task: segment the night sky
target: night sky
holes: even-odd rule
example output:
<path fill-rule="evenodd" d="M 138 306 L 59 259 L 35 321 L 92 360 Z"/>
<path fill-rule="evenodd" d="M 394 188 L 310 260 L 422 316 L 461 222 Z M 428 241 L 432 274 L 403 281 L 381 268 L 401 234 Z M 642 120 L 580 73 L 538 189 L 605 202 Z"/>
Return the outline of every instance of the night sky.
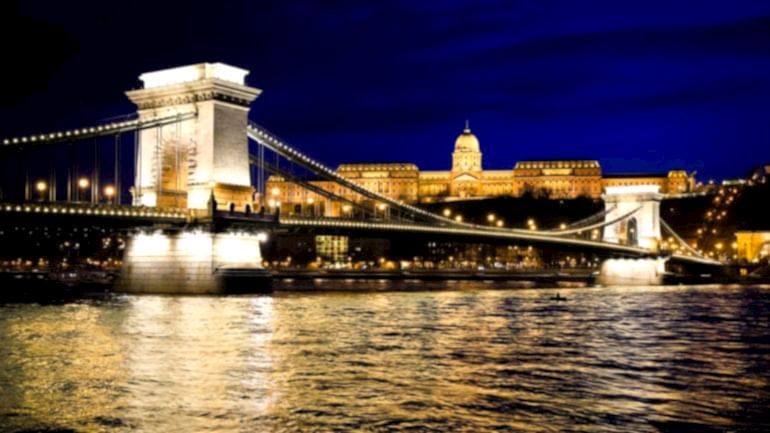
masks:
<path fill-rule="evenodd" d="M 253 105 L 250 117 L 326 163 L 384 161 L 415 162 L 421 169 L 448 169 L 454 140 L 468 118 L 482 145 L 484 168 L 510 169 L 517 160 L 547 158 L 599 158 L 606 172 L 658 172 L 672 168 L 697 169 L 699 179 L 743 176 L 753 165 L 770 162 L 770 1 L 514 1 L 460 0 L 437 2 L 407 0 L 371 1 L 302 1 L 196 2 L 190 1 L 70 2 L 60 1 L 29 1 L 3 6 L 0 22 L 3 49 L 0 136 L 46 132 L 60 128 L 84 126 L 135 110 L 122 91 L 140 86 L 139 73 L 191 63 L 221 61 L 251 70 L 248 83 L 265 91 Z"/>

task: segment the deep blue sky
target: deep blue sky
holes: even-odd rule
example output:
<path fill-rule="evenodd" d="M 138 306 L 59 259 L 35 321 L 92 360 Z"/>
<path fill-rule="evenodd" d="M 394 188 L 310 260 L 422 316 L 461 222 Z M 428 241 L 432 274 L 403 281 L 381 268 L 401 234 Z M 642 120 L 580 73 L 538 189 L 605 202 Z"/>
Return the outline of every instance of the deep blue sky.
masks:
<path fill-rule="evenodd" d="M 372 1 L 319 1 L 179 2 L 142 0 L 130 2 L 25 1 L 0 14 L 3 52 L 0 136 L 40 132 L 67 126 L 79 126 L 134 110 L 121 92 L 139 85 L 137 77 L 142 72 L 202 61 L 222 61 L 252 70 L 248 82 L 265 91 L 253 106 L 250 117 L 327 163 L 366 161 L 410 161 L 425 169 L 448 169 L 454 140 L 467 117 L 480 140 L 486 168 L 508 169 L 518 160 L 544 158 L 599 158 L 607 172 L 659 171 L 678 167 L 699 171 L 699 178 L 741 176 L 754 165 L 770 160 L 770 1 L 518 1 L 458 0 L 438 2 L 406 0 Z"/>

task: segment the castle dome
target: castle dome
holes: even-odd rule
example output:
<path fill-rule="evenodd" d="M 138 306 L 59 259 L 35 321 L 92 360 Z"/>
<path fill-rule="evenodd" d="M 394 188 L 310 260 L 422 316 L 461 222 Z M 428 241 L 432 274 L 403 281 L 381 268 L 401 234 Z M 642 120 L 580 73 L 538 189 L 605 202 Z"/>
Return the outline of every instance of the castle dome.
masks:
<path fill-rule="evenodd" d="M 454 152 L 480 152 L 480 147 L 479 142 L 476 136 L 471 132 L 468 121 L 466 121 L 465 127 L 463 131 L 457 138 L 455 142 Z"/>

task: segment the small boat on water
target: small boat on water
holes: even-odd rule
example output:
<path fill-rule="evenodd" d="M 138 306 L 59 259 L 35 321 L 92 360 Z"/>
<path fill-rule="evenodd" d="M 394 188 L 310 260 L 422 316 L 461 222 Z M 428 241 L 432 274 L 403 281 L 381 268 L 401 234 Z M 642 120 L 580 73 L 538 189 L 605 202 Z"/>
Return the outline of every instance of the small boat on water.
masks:
<path fill-rule="evenodd" d="M 566 301 L 567 299 L 566 297 L 562 297 L 557 291 L 556 295 L 550 297 L 550 300 L 555 301 Z"/>

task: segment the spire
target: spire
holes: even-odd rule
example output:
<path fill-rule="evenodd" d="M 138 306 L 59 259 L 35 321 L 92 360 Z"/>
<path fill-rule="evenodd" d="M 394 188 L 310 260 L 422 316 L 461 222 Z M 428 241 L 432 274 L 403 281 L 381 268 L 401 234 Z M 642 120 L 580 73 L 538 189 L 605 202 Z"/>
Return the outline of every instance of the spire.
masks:
<path fill-rule="evenodd" d="M 469 120 L 467 119 L 466 118 L 465 123 L 464 133 L 470 133 L 470 131 Z"/>

